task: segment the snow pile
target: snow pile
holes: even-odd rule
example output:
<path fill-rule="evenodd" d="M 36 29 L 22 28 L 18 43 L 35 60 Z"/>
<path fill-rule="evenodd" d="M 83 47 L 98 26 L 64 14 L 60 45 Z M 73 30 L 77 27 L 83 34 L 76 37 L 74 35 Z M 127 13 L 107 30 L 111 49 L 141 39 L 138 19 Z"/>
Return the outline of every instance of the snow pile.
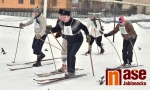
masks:
<path fill-rule="evenodd" d="M 150 19 L 150 15 L 140 14 L 136 14 L 138 15 L 125 16 L 124 16 L 126 20 L 139 20 Z M 112 18 L 101 18 L 102 20 L 107 21 L 114 21 L 114 17 L 110 17 Z M 119 18 L 120 17 L 116 17 L 116 22 Z"/>
<path fill-rule="evenodd" d="M 23 21 L 27 20 L 31 17 L 22 17 L 12 16 L 0 15 L 0 21 L 3 22 L 10 22 Z"/>

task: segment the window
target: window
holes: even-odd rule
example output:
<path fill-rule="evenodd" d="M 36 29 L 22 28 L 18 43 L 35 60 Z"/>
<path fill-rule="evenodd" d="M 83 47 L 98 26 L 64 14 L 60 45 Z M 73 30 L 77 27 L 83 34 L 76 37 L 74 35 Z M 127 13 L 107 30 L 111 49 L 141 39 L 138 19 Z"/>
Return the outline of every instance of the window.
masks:
<path fill-rule="evenodd" d="M 52 0 L 52 6 L 57 6 L 57 0 Z"/>
<path fill-rule="evenodd" d="M 23 0 L 19 0 L 18 2 L 19 4 L 23 4 Z"/>
<path fill-rule="evenodd" d="M 4 0 L 2 0 L 1 3 L 4 3 Z"/>
<path fill-rule="evenodd" d="M 35 0 L 30 0 L 30 4 L 35 4 Z"/>

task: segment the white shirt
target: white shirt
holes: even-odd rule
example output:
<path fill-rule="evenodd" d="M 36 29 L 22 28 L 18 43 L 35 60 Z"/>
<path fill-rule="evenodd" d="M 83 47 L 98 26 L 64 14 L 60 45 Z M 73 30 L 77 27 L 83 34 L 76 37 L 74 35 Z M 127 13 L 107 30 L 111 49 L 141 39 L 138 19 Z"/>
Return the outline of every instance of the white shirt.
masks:
<path fill-rule="evenodd" d="M 92 20 L 91 22 L 90 18 L 87 23 L 87 27 L 89 31 L 90 27 L 91 27 L 90 35 L 91 35 L 96 38 L 103 35 L 100 33 L 101 27 L 101 26 L 98 20 L 96 20 L 96 22 L 97 28 L 94 24 Z M 94 30 L 95 28 L 96 32 Z"/>

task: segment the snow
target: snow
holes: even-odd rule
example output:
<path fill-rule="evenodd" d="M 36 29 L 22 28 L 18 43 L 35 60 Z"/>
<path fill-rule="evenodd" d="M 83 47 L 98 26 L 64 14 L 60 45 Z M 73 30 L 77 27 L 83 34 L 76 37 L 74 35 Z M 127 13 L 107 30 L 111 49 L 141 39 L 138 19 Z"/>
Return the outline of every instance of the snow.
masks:
<path fill-rule="evenodd" d="M 10 71 L 9 68 L 13 68 L 31 66 L 32 64 L 27 65 L 7 66 L 6 64 L 12 63 L 14 60 L 15 53 L 19 31 L 19 29 L 13 28 L 0 27 L 0 49 L 2 46 L 7 53 L 6 55 L 0 54 L 0 68 L 1 66 L 0 73 L 0 90 L 55 90 L 101 90 L 99 89 L 106 90 L 132 90 L 141 90 L 141 89 L 145 90 L 149 89 L 150 85 L 150 79 L 149 75 L 150 73 L 149 58 L 150 50 L 149 45 L 150 47 L 149 39 L 150 41 L 150 29 L 144 29 L 140 27 L 135 23 L 133 23 L 133 25 L 138 35 L 138 37 L 134 48 L 135 50 L 139 65 L 145 65 L 141 67 L 137 67 L 136 69 L 145 69 L 147 72 L 147 77 L 145 81 L 148 84 L 145 86 L 108 86 L 104 84 L 100 86 L 98 82 L 95 82 L 99 80 L 101 76 L 105 76 L 105 73 L 106 67 L 115 67 L 120 65 L 119 57 L 118 57 L 116 52 L 115 50 L 108 40 L 104 37 L 103 38 L 102 42 L 104 43 L 105 53 L 102 55 L 96 55 L 98 51 L 97 50 L 97 45 L 94 43 L 92 47 L 92 56 L 94 68 L 95 76 L 92 76 L 92 72 L 90 60 L 90 56 L 88 56 L 80 55 L 87 51 L 88 46 L 85 39 L 81 47 L 76 56 L 76 67 L 84 69 L 84 70 L 79 71 L 75 72 L 78 74 L 83 73 L 91 73 L 86 76 L 79 78 L 63 81 L 58 82 L 50 84 L 42 85 L 37 84 L 33 79 L 42 79 L 33 74 L 36 73 L 50 72 L 54 70 L 55 70 L 54 64 L 48 65 L 44 65 L 46 64 L 54 62 L 52 61 L 53 60 L 49 61 L 42 62 L 43 67 L 38 67 L 27 69 L 14 71 Z M 21 30 L 21 34 L 20 36 L 18 50 L 16 59 L 15 63 L 23 63 L 36 60 L 36 56 L 32 54 L 32 48 L 31 48 L 34 35 L 33 25 L 31 25 Z M 4 20 L 0 20 L 0 25 L 5 25 L 18 26 L 20 22 L 25 22 L 29 19 L 27 18 L 21 18 L 17 19 L 17 16 L 14 21 L 12 18 L 14 19 L 14 17 L 11 17 L 5 21 Z M 113 43 L 117 50 L 122 60 L 122 44 L 123 40 L 120 34 L 120 32 L 118 32 L 115 36 L 115 42 Z M 49 58 L 53 58 L 52 57 L 50 50 L 49 45 L 45 43 L 43 47 L 43 51 L 46 55 L 45 59 Z M 102 23 L 105 29 L 105 33 L 110 32 L 108 31 L 113 30 L 113 23 L 106 24 Z M 49 35 L 50 40 L 51 44 L 56 46 L 60 48 L 60 47 L 52 35 Z M 54 57 L 59 57 L 62 55 L 61 54 L 60 50 L 53 48 Z M 55 26 L 56 20 L 57 19 L 47 19 L 48 25 L 50 25 Z M 56 62 L 57 69 L 61 67 L 61 61 L 62 60 L 58 59 L 54 61 Z M 51 78 L 64 76 L 64 74 L 61 74 L 52 76 L 46 77 L 43 78 Z M 82 23 L 86 24 L 87 19 L 77 19 L 83 22 Z M 134 54 L 133 59 L 133 64 L 136 64 L 136 59 Z M 139 24 L 145 25 L 147 24 L 143 22 Z M 63 42 L 61 38 L 57 39 L 61 42 Z M 111 41 L 112 41 L 112 37 L 108 37 Z M 47 50 L 49 51 L 44 51 L 45 48 L 49 49 Z M 6 18 L 9 16 L 4 16 L 2 17 Z M 141 49 L 140 51 L 138 48 L 139 46 Z M 48 39 L 45 40 L 48 42 Z M 137 17 L 140 18 L 142 17 Z"/>
<path fill-rule="evenodd" d="M 126 20 L 139 20 L 150 19 L 150 15 L 140 14 L 136 14 L 138 15 L 125 16 L 124 16 Z M 101 18 L 105 21 L 114 21 L 114 17 L 109 17 L 111 18 Z M 117 15 L 116 20 L 117 21 L 119 17 Z"/>

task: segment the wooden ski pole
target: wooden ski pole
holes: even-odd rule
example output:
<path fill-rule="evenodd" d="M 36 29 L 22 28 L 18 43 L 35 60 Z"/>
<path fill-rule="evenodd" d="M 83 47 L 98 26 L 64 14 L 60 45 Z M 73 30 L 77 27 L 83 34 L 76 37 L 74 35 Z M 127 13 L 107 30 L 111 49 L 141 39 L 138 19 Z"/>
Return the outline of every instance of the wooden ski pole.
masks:
<path fill-rule="evenodd" d="M 17 52 L 19 41 L 21 29 L 20 27 L 18 38 L 16 50 L 14 59 L 13 63 L 15 63 Z"/>
<path fill-rule="evenodd" d="M 97 46 L 98 54 L 99 54 L 98 44 L 96 36 L 96 31 L 95 33 L 96 42 Z"/>
<path fill-rule="evenodd" d="M 117 53 L 118 56 L 120 60 L 121 66 L 122 64 L 121 59 L 118 52 L 117 51 L 115 47 L 110 40 L 106 37 L 112 45 Z"/>
<path fill-rule="evenodd" d="M 65 53 L 66 54 L 67 54 L 65 50 L 57 39 L 54 35 L 54 33 L 50 30 L 49 29 L 50 32 L 58 43 L 61 47 Z"/>
<path fill-rule="evenodd" d="M 48 36 L 47 34 L 48 39 L 51 52 L 53 61 L 54 61 L 55 69 L 56 71 L 56 63 L 55 62 L 53 53 L 52 48 L 50 44 L 50 41 Z"/>
<path fill-rule="evenodd" d="M 89 47 L 90 52 L 90 57 L 92 70 L 93 75 L 94 77 L 94 70 L 93 65 L 91 52 L 92 52 L 91 48 Z M 90 42 L 89 43 L 88 41 L 89 45 L 90 46 Z"/>
<path fill-rule="evenodd" d="M 13 26 L 1 25 L 0 26 L 5 27 L 16 28 L 21 28 L 19 27 Z"/>
<path fill-rule="evenodd" d="M 134 47 L 131 41 L 130 42 L 134 52 L 137 64 L 138 67 L 138 64 L 137 57 L 135 52 Z"/>
<path fill-rule="evenodd" d="M 41 39 L 40 40 L 42 41 L 58 49 L 61 50 L 61 49 L 45 41 Z"/>

